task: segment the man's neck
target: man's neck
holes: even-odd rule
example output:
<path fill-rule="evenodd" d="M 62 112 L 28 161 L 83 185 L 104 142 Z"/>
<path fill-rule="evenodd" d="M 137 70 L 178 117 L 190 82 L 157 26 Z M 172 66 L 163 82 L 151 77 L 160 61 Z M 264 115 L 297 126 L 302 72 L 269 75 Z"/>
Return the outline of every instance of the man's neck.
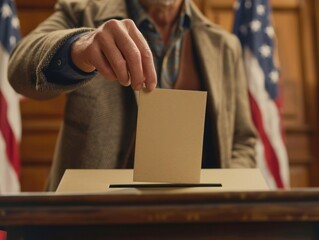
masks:
<path fill-rule="evenodd" d="M 156 25 L 161 35 L 164 42 L 166 44 L 168 40 L 172 30 L 175 23 L 178 18 L 183 0 L 177 0 L 173 3 L 169 5 L 153 4 L 148 3 L 149 1 L 140 0 L 140 2 L 144 7 Z"/>

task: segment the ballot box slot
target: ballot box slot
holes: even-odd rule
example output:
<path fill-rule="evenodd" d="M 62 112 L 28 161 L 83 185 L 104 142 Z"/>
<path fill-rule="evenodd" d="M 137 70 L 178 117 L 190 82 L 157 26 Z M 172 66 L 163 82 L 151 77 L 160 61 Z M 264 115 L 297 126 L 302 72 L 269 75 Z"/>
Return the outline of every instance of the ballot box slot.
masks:
<path fill-rule="evenodd" d="M 110 183 L 109 188 L 196 188 L 201 187 L 199 188 L 206 187 L 204 188 L 215 187 L 222 187 L 222 184 L 220 183 L 199 183 L 197 184 L 111 184 Z"/>

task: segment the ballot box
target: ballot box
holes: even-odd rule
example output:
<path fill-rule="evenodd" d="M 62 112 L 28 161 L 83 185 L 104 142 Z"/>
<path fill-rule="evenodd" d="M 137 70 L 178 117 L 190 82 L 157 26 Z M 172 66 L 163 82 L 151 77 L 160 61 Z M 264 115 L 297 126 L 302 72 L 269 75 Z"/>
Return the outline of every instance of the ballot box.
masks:
<path fill-rule="evenodd" d="M 133 181 L 133 169 L 102 169 L 94 170 L 86 169 L 84 170 L 70 169 L 65 171 L 65 173 L 57 189 L 57 193 L 122 193 L 145 192 L 143 191 L 152 192 L 161 191 L 163 194 L 168 193 L 183 193 L 225 191 L 264 191 L 269 189 L 259 169 L 202 169 L 200 183 L 189 184 L 148 182 L 137 182 Z"/>

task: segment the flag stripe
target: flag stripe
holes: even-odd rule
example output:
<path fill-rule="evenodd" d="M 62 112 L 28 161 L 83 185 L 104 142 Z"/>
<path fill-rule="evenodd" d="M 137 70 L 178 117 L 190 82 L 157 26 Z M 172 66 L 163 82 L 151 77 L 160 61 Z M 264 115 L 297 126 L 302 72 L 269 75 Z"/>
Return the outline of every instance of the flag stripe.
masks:
<path fill-rule="evenodd" d="M 6 152 L 6 148 L 4 140 L 2 135 L 0 131 L 0 196 L 1 194 L 10 193 L 15 193 L 20 191 L 19 179 L 13 167 L 10 163 L 8 158 L 7 157 Z"/>
<path fill-rule="evenodd" d="M 275 180 L 278 188 L 289 187 L 289 173 L 288 158 L 282 136 L 280 116 L 276 102 L 271 99 L 264 87 L 265 85 L 265 79 L 264 74 L 255 56 L 253 55 L 248 47 L 244 47 L 244 57 L 246 65 L 246 71 L 249 83 L 249 93 L 251 97 L 251 103 L 252 115 L 255 122 L 254 122 L 261 139 L 261 141 L 264 145 L 263 157 L 266 162 L 267 160 L 267 165 Z"/>
<path fill-rule="evenodd" d="M 281 179 L 280 174 L 278 160 L 274 150 L 265 132 L 264 127 L 262 116 L 262 115 L 259 108 L 251 94 L 249 92 L 249 97 L 252 113 L 253 120 L 259 134 L 259 136 L 263 144 L 264 150 L 264 159 L 266 160 L 267 164 L 268 167 L 276 183 L 277 187 L 282 188 L 284 186 Z"/>
<path fill-rule="evenodd" d="M 21 126 L 20 103 L 20 99 L 18 95 L 13 89 L 10 85 L 8 80 L 7 71 L 8 67 L 9 55 L 0 43 L 0 57 L 3 61 L 0 65 L 0 77 L 3 81 L 0 82 L 0 89 L 7 104 L 7 118 L 17 142 L 20 142 L 21 138 Z"/>
<path fill-rule="evenodd" d="M 281 127 L 280 117 L 276 103 L 270 98 L 264 87 L 265 77 L 256 57 L 253 55 L 248 47 L 244 47 L 244 55 L 246 72 L 249 82 L 249 91 L 252 115 L 256 127 L 261 141 L 263 145 L 262 154 L 258 155 L 265 161 L 269 171 L 276 182 L 276 186 L 281 188 L 289 186 L 289 175 L 287 154 L 281 136 L 280 125 Z M 258 159 L 259 165 L 262 160 Z M 263 168 L 262 170 L 265 176 L 265 171 Z M 268 183 L 272 180 L 267 180 Z"/>
<path fill-rule="evenodd" d="M 266 180 L 267 184 L 268 185 L 270 189 L 276 189 L 277 187 L 277 185 L 273 176 L 268 167 L 267 163 L 265 159 L 264 148 L 264 146 L 260 139 L 258 138 L 256 142 L 256 157 L 257 165 L 261 171 Z"/>
<path fill-rule="evenodd" d="M 0 230 L 0 240 L 6 240 L 6 236 L 7 236 L 6 232 L 2 230 Z"/>
<path fill-rule="evenodd" d="M 10 162 L 18 175 L 20 171 L 19 158 L 19 150 L 18 143 L 13 132 L 8 120 L 7 115 L 7 111 L 8 109 L 6 101 L 1 91 L 0 92 L 0 130 L 3 136 L 6 146 L 6 153 L 9 160 L 10 158 Z"/>

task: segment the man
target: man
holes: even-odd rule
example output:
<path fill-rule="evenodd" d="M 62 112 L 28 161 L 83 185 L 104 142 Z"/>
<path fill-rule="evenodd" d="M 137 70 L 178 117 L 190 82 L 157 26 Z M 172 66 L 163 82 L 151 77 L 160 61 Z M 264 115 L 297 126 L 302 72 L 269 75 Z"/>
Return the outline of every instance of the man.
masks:
<path fill-rule="evenodd" d="M 240 45 L 236 38 L 208 21 L 191 2 L 179 0 L 60 0 L 56 6 L 55 13 L 18 44 L 10 59 L 9 78 L 12 85 L 17 91 L 29 97 L 39 99 L 48 99 L 67 92 L 67 100 L 63 125 L 61 130 L 50 177 L 49 190 L 55 190 L 66 168 L 124 168 L 133 166 L 133 156 L 136 126 L 137 106 L 134 90 L 139 90 L 144 86 L 151 91 L 156 87 L 209 91 L 208 95 L 202 167 L 255 167 L 254 153 L 255 135 L 249 112 L 246 84 L 242 65 Z"/>

